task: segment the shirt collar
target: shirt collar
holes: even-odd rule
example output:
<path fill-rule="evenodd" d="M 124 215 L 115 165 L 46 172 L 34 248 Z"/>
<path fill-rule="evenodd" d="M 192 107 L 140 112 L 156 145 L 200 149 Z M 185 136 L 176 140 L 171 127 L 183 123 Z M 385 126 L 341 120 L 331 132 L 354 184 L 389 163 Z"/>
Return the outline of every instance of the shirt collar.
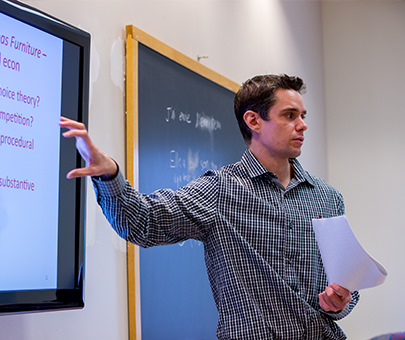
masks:
<path fill-rule="evenodd" d="M 261 162 L 253 155 L 248 148 L 243 155 L 241 160 L 241 164 L 242 164 L 248 173 L 251 178 L 258 177 L 262 176 L 269 173 L 271 177 L 276 177 L 276 175 L 265 168 Z M 313 186 L 316 186 L 313 178 L 308 172 L 304 170 L 299 161 L 295 158 L 289 160 L 292 165 L 294 170 L 294 175 L 295 179 L 299 182 L 307 182 Z"/>

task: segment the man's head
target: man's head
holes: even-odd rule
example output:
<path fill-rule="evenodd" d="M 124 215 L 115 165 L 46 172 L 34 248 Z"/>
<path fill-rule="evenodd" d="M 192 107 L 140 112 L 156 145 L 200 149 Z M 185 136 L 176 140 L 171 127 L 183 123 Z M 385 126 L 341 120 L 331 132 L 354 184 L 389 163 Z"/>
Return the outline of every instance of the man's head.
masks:
<path fill-rule="evenodd" d="M 258 113 L 262 119 L 267 120 L 269 111 L 276 101 L 276 91 L 280 89 L 293 90 L 301 94 L 305 91 L 305 85 L 302 79 L 298 77 L 293 77 L 283 74 L 285 75 L 262 75 L 256 76 L 244 82 L 235 96 L 234 103 L 234 111 L 243 137 L 246 143 L 249 144 L 252 136 L 252 132 L 245 122 L 244 117 L 245 112 L 250 110 Z"/>

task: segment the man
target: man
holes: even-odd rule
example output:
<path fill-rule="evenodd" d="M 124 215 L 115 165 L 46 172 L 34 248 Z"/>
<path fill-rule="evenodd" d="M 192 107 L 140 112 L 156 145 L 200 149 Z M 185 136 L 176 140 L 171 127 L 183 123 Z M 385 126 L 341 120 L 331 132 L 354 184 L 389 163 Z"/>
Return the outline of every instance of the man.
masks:
<path fill-rule="evenodd" d="M 300 155 L 307 126 L 305 122 L 306 111 L 301 94 L 306 89 L 300 78 L 283 75 L 256 76 L 245 82 L 236 95 L 234 109 L 242 135 L 248 147 L 240 162 L 226 166 L 217 171 L 209 171 L 177 191 L 162 189 L 148 196 L 135 191 L 124 178 L 115 162 L 93 144 L 82 124 L 62 118 L 60 125 L 69 129 L 63 136 L 76 137 L 78 149 L 87 162 L 87 168 L 72 170 L 67 177 L 92 176 L 98 201 L 111 224 L 120 236 L 143 247 L 174 243 L 193 238 L 203 242 L 208 275 L 219 315 L 217 335 L 219 339 L 309 339 L 346 339 L 345 335 L 334 322 L 350 313 L 360 297 L 357 292 L 350 292 L 334 283 L 328 286 L 311 223 L 313 218 L 338 216 L 344 214 L 344 203 L 340 193 L 323 181 L 307 173 L 296 159 Z"/>

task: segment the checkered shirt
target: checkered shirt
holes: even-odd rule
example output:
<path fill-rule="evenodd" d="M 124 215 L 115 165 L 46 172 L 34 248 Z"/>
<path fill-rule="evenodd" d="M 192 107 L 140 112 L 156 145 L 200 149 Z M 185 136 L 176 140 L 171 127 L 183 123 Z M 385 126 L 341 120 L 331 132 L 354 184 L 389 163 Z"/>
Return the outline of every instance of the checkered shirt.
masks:
<path fill-rule="evenodd" d="M 352 292 L 352 300 L 343 311 L 335 313 L 322 311 L 319 306 L 318 295 L 328 285 L 312 226 L 311 219 L 321 217 L 326 218 L 344 214 L 344 204 L 341 194 L 321 179 L 312 176 L 304 170 L 296 159 L 290 161 L 294 170 L 294 177 L 287 188 L 283 187 L 274 174 L 269 172 L 247 149 L 240 162 L 224 167 L 217 171 L 209 171 L 187 185 L 175 191 L 168 189 L 159 190 L 149 195 L 140 194 L 132 188 L 121 173 L 112 181 L 101 181 L 93 179 L 97 199 L 111 225 L 122 238 L 144 247 L 176 243 L 191 238 L 203 242 L 208 275 L 219 316 L 217 334 L 218 339 L 263 340 L 289 340 L 346 339 L 345 334 L 334 321 L 346 317 L 357 303 L 359 298 L 358 292 Z"/>

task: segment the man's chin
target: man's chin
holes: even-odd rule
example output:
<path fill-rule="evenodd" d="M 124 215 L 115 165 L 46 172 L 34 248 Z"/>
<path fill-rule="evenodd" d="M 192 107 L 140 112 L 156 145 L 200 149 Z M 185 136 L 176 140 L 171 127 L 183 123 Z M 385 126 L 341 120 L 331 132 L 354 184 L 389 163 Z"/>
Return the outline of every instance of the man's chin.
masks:
<path fill-rule="evenodd" d="M 301 150 L 297 150 L 297 151 L 291 153 L 290 158 L 298 158 L 301 154 Z"/>

